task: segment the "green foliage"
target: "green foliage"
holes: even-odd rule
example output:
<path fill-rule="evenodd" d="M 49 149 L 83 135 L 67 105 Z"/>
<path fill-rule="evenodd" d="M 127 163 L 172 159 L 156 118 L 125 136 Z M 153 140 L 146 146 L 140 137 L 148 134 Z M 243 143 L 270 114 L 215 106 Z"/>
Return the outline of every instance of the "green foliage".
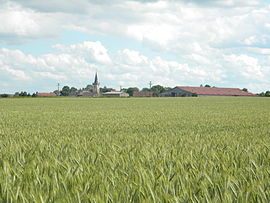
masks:
<path fill-rule="evenodd" d="M 140 91 L 147 91 L 147 92 L 151 91 L 150 88 L 144 88 Z"/>
<path fill-rule="evenodd" d="M 248 92 L 248 89 L 247 88 L 243 88 L 242 91 Z"/>
<path fill-rule="evenodd" d="M 19 92 L 19 96 L 25 97 L 28 96 L 27 92 L 23 92 L 23 90 L 20 94 Z"/>
<path fill-rule="evenodd" d="M 70 93 L 75 93 L 77 90 L 77 88 L 73 87 L 70 88 Z"/>
<path fill-rule="evenodd" d="M 7 94 L 0 94 L 0 98 L 6 98 L 10 96 Z"/>
<path fill-rule="evenodd" d="M 268 98 L 187 98 L 148 98 L 110 99 L 68 98 L 4 99 L 0 100 L 0 202 L 270 202 L 270 178 L 269 174 L 270 162 L 270 146 L 269 125 L 270 111 L 264 110 L 269 108 L 270 102 Z"/>
<path fill-rule="evenodd" d="M 265 93 L 263 92 L 258 95 L 265 97 L 270 97 L 270 91 L 266 91 Z"/>
<path fill-rule="evenodd" d="M 31 95 L 32 94 L 25 92 L 27 91 L 22 91 L 20 92 L 15 92 L 14 96 L 17 97 L 30 97 Z"/>
<path fill-rule="evenodd" d="M 56 90 L 52 92 L 55 93 L 58 97 L 60 95 L 60 91 Z"/>
<path fill-rule="evenodd" d="M 70 87 L 68 86 L 64 86 L 60 92 L 60 95 L 63 96 L 68 96 L 70 92 Z"/>
<path fill-rule="evenodd" d="M 114 91 L 115 91 L 115 89 L 106 87 L 105 85 L 103 88 L 100 88 L 100 92 L 103 93 Z"/>
<path fill-rule="evenodd" d="M 91 84 L 87 85 L 84 89 L 83 87 L 83 90 L 90 91 L 92 92 L 93 90 L 93 85 L 89 85 Z"/>
<path fill-rule="evenodd" d="M 135 87 L 129 87 L 126 92 L 131 96 L 133 96 L 134 91 L 135 92 L 138 92 L 139 90 L 139 88 Z"/>
<path fill-rule="evenodd" d="M 156 85 L 151 87 L 151 91 L 153 92 L 153 96 L 159 96 L 159 94 L 165 92 L 166 90 L 163 86 L 159 85 Z"/>
<path fill-rule="evenodd" d="M 127 93 L 127 88 L 121 88 L 121 91 Z"/>

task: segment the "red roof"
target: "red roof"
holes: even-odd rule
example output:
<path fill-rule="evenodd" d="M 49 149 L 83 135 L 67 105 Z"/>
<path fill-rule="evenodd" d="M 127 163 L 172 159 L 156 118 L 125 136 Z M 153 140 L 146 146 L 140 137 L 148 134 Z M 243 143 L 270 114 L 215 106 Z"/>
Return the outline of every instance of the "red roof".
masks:
<path fill-rule="evenodd" d="M 242 89 L 236 88 L 225 88 L 207 87 L 195 87 L 181 86 L 176 87 L 178 88 L 188 92 L 195 93 L 198 95 L 217 95 L 234 96 L 257 96 L 257 95 L 247 92 L 240 90 Z"/>
<path fill-rule="evenodd" d="M 37 93 L 37 96 L 42 97 L 49 97 L 58 96 L 54 93 Z"/>

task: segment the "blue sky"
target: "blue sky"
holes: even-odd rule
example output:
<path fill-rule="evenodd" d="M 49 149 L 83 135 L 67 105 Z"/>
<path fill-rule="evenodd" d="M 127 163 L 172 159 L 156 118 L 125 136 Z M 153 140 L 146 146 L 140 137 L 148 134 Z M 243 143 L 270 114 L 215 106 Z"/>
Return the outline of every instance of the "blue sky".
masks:
<path fill-rule="evenodd" d="M 12 1 L 0 0 L 0 93 L 13 93 L 17 91 L 40 92 L 49 92 L 57 89 L 57 84 L 73 86 L 80 88 L 92 83 L 94 78 L 94 73 L 98 71 L 101 85 L 117 88 L 135 86 L 142 88 L 148 86 L 149 81 L 158 84 L 171 87 L 184 85 L 195 86 L 202 84 L 208 84 L 219 87 L 231 87 L 246 88 L 255 93 L 270 90 L 270 2 L 261 0 L 208 0 L 204 1 L 194 0 L 161 0 L 113 0 L 109 1 L 85 0 L 49 0 L 45 2 L 32 0 L 16 0 Z"/>

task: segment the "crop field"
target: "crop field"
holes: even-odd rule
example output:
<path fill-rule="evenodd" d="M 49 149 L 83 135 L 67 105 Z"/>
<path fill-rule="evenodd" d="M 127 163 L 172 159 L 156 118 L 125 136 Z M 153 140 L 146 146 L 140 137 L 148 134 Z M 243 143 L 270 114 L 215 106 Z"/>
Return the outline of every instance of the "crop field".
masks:
<path fill-rule="evenodd" d="M 22 98 L 20 99 L 0 99 L 0 202 L 270 202 L 270 99 L 266 98 L 127 98 L 121 99 L 111 98 Z"/>

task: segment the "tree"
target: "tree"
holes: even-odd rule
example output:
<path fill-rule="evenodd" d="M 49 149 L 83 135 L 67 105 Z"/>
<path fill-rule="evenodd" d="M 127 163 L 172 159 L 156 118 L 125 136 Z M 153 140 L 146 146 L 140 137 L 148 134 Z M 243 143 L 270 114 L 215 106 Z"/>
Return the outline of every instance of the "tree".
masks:
<path fill-rule="evenodd" d="M 153 96 L 159 96 L 159 94 L 165 92 L 166 90 L 163 86 L 159 85 L 156 85 L 152 87 L 151 90 L 153 92 Z"/>
<path fill-rule="evenodd" d="M 15 92 L 14 96 L 19 96 L 20 93 L 19 92 Z"/>
<path fill-rule="evenodd" d="M 151 91 L 150 88 L 143 88 L 142 91 L 146 91 L 150 92 Z"/>
<path fill-rule="evenodd" d="M 27 92 L 20 91 L 22 92 L 18 94 L 20 95 L 19 96 L 27 97 L 25 96 L 27 96 Z"/>
<path fill-rule="evenodd" d="M 0 97 L 5 98 L 9 97 L 9 95 L 7 94 L 1 94 Z"/>
<path fill-rule="evenodd" d="M 100 92 L 103 93 L 114 91 L 116 90 L 112 88 L 108 88 L 105 86 L 102 88 L 100 88 Z"/>
<path fill-rule="evenodd" d="M 127 90 L 127 88 L 123 88 L 122 87 L 121 92 L 123 92 L 127 93 L 128 88 Z"/>
<path fill-rule="evenodd" d="M 93 90 L 93 85 L 89 85 L 91 84 L 87 85 L 84 89 L 83 87 L 83 90 L 90 91 L 92 92 Z"/>
<path fill-rule="evenodd" d="M 259 94 L 259 96 L 266 97 L 270 97 L 270 91 L 266 91 L 265 93 L 263 92 Z"/>
<path fill-rule="evenodd" d="M 210 85 L 206 84 L 205 87 L 212 87 Z"/>
<path fill-rule="evenodd" d="M 173 89 L 170 87 L 164 87 L 164 91 L 168 91 Z"/>
<path fill-rule="evenodd" d="M 243 88 L 242 91 L 248 92 L 248 89 L 247 88 Z"/>
<path fill-rule="evenodd" d="M 73 93 L 77 91 L 77 88 L 73 87 L 70 88 L 70 93 Z"/>
<path fill-rule="evenodd" d="M 56 90 L 52 92 L 55 93 L 58 97 L 60 95 L 60 91 Z"/>
<path fill-rule="evenodd" d="M 61 96 L 68 96 L 70 92 L 70 87 L 68 86 L 64 86 L 60 92 Z"/>
<path fill-rule="evenodd" d="M 134 91 L 135 92 L 138 92 L 139 90 L 139 88 L 135 87 L 130 87 L 127 89 L 127 93 L 131 96 L 133 96 Z"/>

